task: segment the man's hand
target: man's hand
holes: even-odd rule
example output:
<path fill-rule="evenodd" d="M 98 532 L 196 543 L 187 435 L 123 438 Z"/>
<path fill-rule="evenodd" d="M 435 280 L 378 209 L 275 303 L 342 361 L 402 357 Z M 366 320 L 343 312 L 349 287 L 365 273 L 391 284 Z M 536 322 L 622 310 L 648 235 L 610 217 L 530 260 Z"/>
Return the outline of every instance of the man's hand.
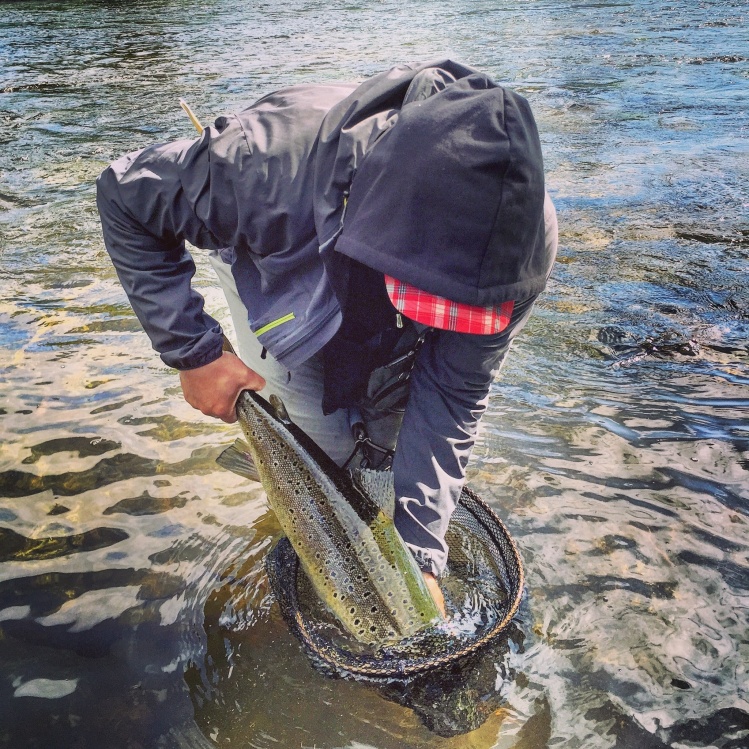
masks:
<path fill-rule="evenodd" d="M 443 617 L 446 617 L 446 613 L 444 597 L 436 578 L 432 573 L 422 570 L 422 572 L 426 585 Z"/>
<path fill-rule="evenodd" d="M 180 372 L 180 381 L 185 400 L 192 406 L 206 415 L 218 418 L 228 423 L 236 422 L 235 404 L 242 390 L 261 390 L 265 385 L 265 380 L 257 373 L 248 367 L 234 354 L 224 351 L 220 358 L 199 368 Z"/>

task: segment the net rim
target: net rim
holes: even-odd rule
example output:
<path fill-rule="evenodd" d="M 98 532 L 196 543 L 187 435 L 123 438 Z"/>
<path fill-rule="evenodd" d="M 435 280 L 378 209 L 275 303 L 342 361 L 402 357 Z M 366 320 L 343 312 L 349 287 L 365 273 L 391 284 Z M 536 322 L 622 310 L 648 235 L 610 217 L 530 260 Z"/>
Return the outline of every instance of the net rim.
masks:
<path fill-rule="evenodd" d="M 478 652 L 499 636 L 509 625 L 519 608 L 524 587 L 524 571 L 519 551 L 515 542 L 503 522 L 479 495 L 468 487 L 464 487 L 459 503 L 471 512 L 463 499 L 464 494 L 484 511 L 496 527 L 489 535 L 500 534 L 509 553 L 509 561 L 504 553 L 505 564 L 512 563 L 517 569 L 517 582 L 514 591 L 509 591 L 511 600 L 504 615 L 499 619 L 479 637 L 461 647 L 446 654 L 405 659 L 394 659 L 386 664 L 375 664 L 370 662 L 371 656 L 358 656 L 331 643 L 322 643 L 312 629 L 313 623 L 303 615 L 299 601 L 296 583 L 300 560 L 285 537 L 280 540 L 267 556 L 267 570 L 273 591 L 279 603 L 283 615 L 292 631 L 312 657 L 340 675 L 349 674 L 353 676 L 377 680 L 406 678 L 451 665 Z M 293 584 L 283 585 L 277 569 L 285 569 Z M 278 564 L 274 570 L 274 556 L 278 558 Z"/>

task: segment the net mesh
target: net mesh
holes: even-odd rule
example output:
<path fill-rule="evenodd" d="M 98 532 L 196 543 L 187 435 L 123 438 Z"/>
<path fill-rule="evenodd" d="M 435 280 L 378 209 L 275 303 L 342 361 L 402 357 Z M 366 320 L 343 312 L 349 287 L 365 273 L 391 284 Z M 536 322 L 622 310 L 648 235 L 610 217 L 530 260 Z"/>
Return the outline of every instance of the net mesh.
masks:
<path fill-rule="evenodd" d="M 450 666 L 477 653 L 501 634 L 509 625 L 519 606 L 523 585 L 523 570 L 517 547 L 503 523 L 475 492 L 466 487 L 452 516 L 446 537 L 449 548 L 447 568 L 441 582 L 449 614 L 445 623 L 425 630 L 395 644 L 378 648 L 363 645 L 344 632 L 320 602 L 300 566 L 296 554 L 287 539 L 283 538 L 268 555 L 266 565 L 273 591 L 279 603 L 283 617 L 318 669 L 340 676 L 351 676 L 375 681 L 401 679 Z"/>

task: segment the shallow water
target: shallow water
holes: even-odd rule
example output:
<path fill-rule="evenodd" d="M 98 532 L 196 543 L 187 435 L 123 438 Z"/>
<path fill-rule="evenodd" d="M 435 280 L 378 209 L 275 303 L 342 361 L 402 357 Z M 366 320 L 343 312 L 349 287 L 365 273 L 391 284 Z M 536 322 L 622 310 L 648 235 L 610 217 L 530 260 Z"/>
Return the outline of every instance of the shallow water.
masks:
<path fill-rule="evenodd" d="M 749 291 L 749 53 L 747 0 L 575 2 L 260 3 L 252 5 L 142 1 L 120 6 L 91 2 L 0 2 L 0 731 L 0 747 L 452 747 L 486 749 L 561 747 L 749 747 Z M 155 357 L 122 295 L 103 248 L 93 198 L 93 179 L 111 159 L 149 143 L 193 135 L 176 99 L 185 97 L 204 121 L 284 85 L 302 81 L 362 78 L 397 62 L 450 56 L 473 64 L 529 96 L 542 131 L 549 189 L 559 210 L 562 250 L 549 289 L 503 372 L 471 468 L 472 483 L 501 515 L 519 544 L 527 575 L 527 594 L 513 636 L 482 665 L 487 716 L 481 728 L 445 739 L 426 728 L 417 711 L 368 686 L 323 677 L 313 670 L 287 631 L 269 592 L 262 560 L 278 531 L 259 488 L 219 469 L 213 461 L 237 430 L 201 417 L 182 402 L 174 375 Z M 205 261 L 196 278 L 216 316 L 226 321 L 226 308 Z"/>

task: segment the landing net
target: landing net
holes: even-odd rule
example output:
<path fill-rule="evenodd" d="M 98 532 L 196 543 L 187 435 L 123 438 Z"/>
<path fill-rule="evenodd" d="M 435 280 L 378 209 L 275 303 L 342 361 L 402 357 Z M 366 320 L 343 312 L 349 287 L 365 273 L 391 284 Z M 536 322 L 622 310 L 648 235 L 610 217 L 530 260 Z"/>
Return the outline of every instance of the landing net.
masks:
<path fill-rule="evenodd" d="M 297 556 L 287 539 L 283 538 L 268 555 L 266 565 L 272 588 L 288 626 L 304 647 L 316 667 L 328 673 L 377 681 L 408 678 L 415 675 L 450 666 L 477 653 L 500 635 L 508 626 L 519 606 L 523 585 L 523 569 L 517 548 L 503 523 L 475 492 L 466 487 L 452 516 L 446 537 L 449 553 L 446 573 L 440 580 L 448 609 L 448 617 L 445 622 L 392 645 L 375 648 L 361 644 L 344 632 L 321 603 L 300 566 Z"/>

